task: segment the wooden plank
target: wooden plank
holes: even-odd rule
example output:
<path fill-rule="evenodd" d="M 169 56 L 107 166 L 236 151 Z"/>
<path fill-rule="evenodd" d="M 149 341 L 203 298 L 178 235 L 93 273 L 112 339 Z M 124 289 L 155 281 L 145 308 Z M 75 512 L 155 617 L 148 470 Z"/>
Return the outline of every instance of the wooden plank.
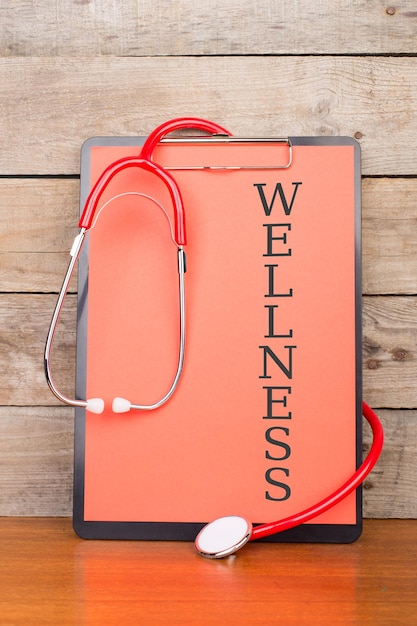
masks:
<path fill-rule="evenodd" d="M 71 514 L 72 504 L 73 448 L 73 410 L 67 407 L 0 407 L 0 516 L 11 515 L 57 516 Z"/>
<path fill-rule="evenodd" d="M 364 356 L 364 399 L 373 406 L 389 408 L 417 408 L 416 380 L 417 376 L 417 330 L 416 297 L 365 297 L 363 306 L 364 316 L 363 350 Z M 45 382 L 43 370 L 43 351 L 48 327 L 56 299 L 55 295 L 1 294 L 0 299 L 0 342 L 1 350 L 0 375 L 2 382 L 0 390 L 0 405 L 54 405 L 58 403 L 50 392 Z M 73 395 L 75 363 L 75 296 L 68 296 L 56 334 L 52 362 L 54 376 L 62 391 Z"/>
<path fill-rule="evenodd" d="M 0 179 L 0 192 L 4 209 L 0 215 L 0 250 L 19 253 L 62 252 L 78 231 L 76 223 L 78 214 L 79 180 L 43 179 Z"/>
<path fill-rule="evenodd" d="M 163 58 L 4 58 L 0 60 L 0 83 L 8 86 L 0 92 L 0 108 L 3 124 L 0 140 L 0 174 L 73 174 L 79 172 L 79 152 L 82 141 L 93 135 L 128 135 L 147 134 L 161 121 L 182 115 L 191 115 L 210 118 L 223 124 L 237 135 L 347 135 L 359 137 L 363 148 L 363 170 L 365 174 L 416 175 L 417 129 L 417 59 L 412 57 L 387 58 L 361 57 L 251 57 Z"/>
<path fill-rule="evenodd" d="M 397 297 L 379 296 L 365 298 L 363 308 L 363 345 L 364 397 L 367 402 L 374 406 L 394 408 L 417 408 L 417 389 L 416 385 L 417 375 L 417 312 L 416 297 Z"/>
<path fill-rule="evenodd" d="M 417 411 L 380 410 L 378 413 L 384 428 L 385 436 L 384 448 L 379 461 L 377 465 L 364 483 L 363 496 L 364 516 L 368 517 L 383 518 L 395 517 L 400 518 L 417 518 L 417 466 L 415 461 L 417 453 Z M 364 425 L 364 452 L 368 450 L 372 439 L 369 427 Z"/>
<path fill-rule="evenodd" d="M 67 407 L 0 407 L 0 516 L 13 515 L 59 516 L 72 514 L 73 410 Z M 383 410 L 379 412 L 385 431 L 385 446 L 380 461 L 365 483 L 363 494 L 365 517 L 404 518 L 417 517 L 417 473 L 415 461 L 417 450 L 417 411 L 403 411 Z M 369 450 L 370 440 L 369 429 L 364 426 L 364 451 Z"/>
<path fill-rule="evenodd" d="M 0 296 L 1 327 L 0 336 L 0 378 L 2 382 L 0 390 L 0 405 L 35 406 L 59 404 L 51 393 L 46 383 L 43 368 L 43 354 L 46 337 L 56 300 L 56 295 L 28 295 L 10 294 Z M 69 296 L 66 300 L 57 331 L 52 360 L 53 373 L 63 393 L 74 394 L 75 358 L 75 334 L 76 300 L 75 296 Z"/>
<path fill-rule="evenodd" d="M 69 259 L 69 252 L 73 239 L 78 231 L 79 180 L 41 179 L 0 179 L 0 195 L 4 209 L 0 214 L 0 282 L 2 291 L 19 292 L 57 292 L 60 288 Z"/>
<path fill-rule="evenodd" d="M 256 5 L 235 0 L 224 2 L 213 0 L 200 3 L 190 0 L 174 3 L 167 0 L 130 0 L 115 3 L 109 0 L 93 3 L 88 0 L 68 3 L 63 0 L 56 2 L 52 11 L 49 2 L 30 2 L 26 0 L 18 3 L 6 3 L 1 9 L 0 56 L 85 56 L 100 55 L 133 56 L 282 54 L 415 53 L 415 3 L 411 0 L 398 0 L 393 6 L 376 0 L 341 0 L 320 5 L 306 0 L 272 2 L 268 0 L 257 0 Z"/>
<path fill-rule="evenodd" d="M 0 282 L 2 291 L 13 292 L 58 292 L 69 260 L 68 254 L 73 238 L 77 232 L 79 180 L 41 179 L 0 179 L 0 194 L 3 206 L 8 208 L 0 213 Z M 417 179 L 363 179 L 363 293 L 368 294 L 417 294 Z"/>
<path fill-rule="evenodd" d="M 58 291 L 68 265 L 71 240 L 67 246 L 68 250 L 64 253 L 51 253 L 46 251 L 32 252 L 0 252 L 0 278 L 3 291 L 14 292 L 39 292 Z M 71 290 L 76 289 L 72 285 Z"/>
<path fill-rule="evenodd" d="M 368 294 L 417 294 L 417 179 L 403 179 L 365 179 L 362 186 L 363 194 L 363 214 L 362 225 L 363 247 L 363 293 Z"/>

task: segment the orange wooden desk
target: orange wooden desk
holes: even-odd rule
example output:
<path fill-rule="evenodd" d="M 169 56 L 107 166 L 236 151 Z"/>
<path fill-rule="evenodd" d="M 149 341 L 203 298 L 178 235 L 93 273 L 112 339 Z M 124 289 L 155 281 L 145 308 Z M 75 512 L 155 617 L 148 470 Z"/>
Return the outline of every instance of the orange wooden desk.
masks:
<path fill-rule="evenodd" d="M 199 557 L 190 543 L 164 543 L 89 541 L 81 540 L 74 535 L 69 519 L 0 518 L 0 624 L 5 625 L 115 625 L 132 624 L 136 625 L 175 624 L 181 625 L 232 624 L 286 625 L 367 624 L 380 625 L 417 624 L 417 521 L 365 520 L 363 536 L 355 543 L 348 545 L 249 544 L 237 555 L 226 560 L 210 561 Z"/>

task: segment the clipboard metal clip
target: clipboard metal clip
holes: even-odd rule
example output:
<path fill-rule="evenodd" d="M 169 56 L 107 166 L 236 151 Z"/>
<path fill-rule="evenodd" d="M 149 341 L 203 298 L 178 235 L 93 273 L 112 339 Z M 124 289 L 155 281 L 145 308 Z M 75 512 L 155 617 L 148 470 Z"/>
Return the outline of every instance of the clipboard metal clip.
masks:
<path fill-rule="evenodd" d="M 282 144 L 288 146 L 288 156 L 286 162 L 282 164 L 231 165 L 164 165 L 164 169 L 169 170 L 240 170 L 267 170 L 286 169 L 290 168 L 293 162 L 293 146 L 291 138 L 260 138 L 252 137 L 248 138 L 240 137 L 236 137 L 228 135 L 217 134 L 211 136 L 163 138 L 160 143 L 167 144 L 221 144 L 225 143 L 230 144 L 258 144 L 262 143 L 275 144 Z"/>

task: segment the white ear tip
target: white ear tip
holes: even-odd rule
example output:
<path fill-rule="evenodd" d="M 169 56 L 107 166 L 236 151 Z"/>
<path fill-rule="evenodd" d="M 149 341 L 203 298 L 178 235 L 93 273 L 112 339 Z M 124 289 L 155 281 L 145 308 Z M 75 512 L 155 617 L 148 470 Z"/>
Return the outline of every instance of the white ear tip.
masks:
<path fill-rule="evenodd" d="M 91 412 L 93 413 L 100 414 L 104 411 L 104 400 L 100 398 L 92 398 L 88 400 L 87 399 L 86 409 Z"/>
<path fill-rule="evenodd" d="M 123 398 L 117 397 L 113 400 L 112 406 L 113 412 L 118 413 L 124 413 L 130 411 L 131 407 L 131 403 L 130 401 Z"/>

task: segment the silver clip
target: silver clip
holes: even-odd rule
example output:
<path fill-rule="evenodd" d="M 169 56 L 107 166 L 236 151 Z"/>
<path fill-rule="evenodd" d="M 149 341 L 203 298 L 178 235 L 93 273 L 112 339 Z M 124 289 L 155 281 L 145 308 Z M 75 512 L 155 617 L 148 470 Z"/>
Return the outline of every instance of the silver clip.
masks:
<path fill-rule="evenodd" d="M 288 146 L 288 158 L 286 164 L 274 165 L 244 165 L 240 166 L 224 165 L 212 165 L 180 166 L 164 165 L 164 169 L 169 170 L 264 170 L 287 169 L 292 166 L 293 158 L 293 146 L 290 138 L 246 138 L 223 135 L 215 135 L 211 136 L 171 138 L 163 138 L 161 144 L 221 144 L 223 143 L 236 144 L 267 143 L 284 144 Z"/>

